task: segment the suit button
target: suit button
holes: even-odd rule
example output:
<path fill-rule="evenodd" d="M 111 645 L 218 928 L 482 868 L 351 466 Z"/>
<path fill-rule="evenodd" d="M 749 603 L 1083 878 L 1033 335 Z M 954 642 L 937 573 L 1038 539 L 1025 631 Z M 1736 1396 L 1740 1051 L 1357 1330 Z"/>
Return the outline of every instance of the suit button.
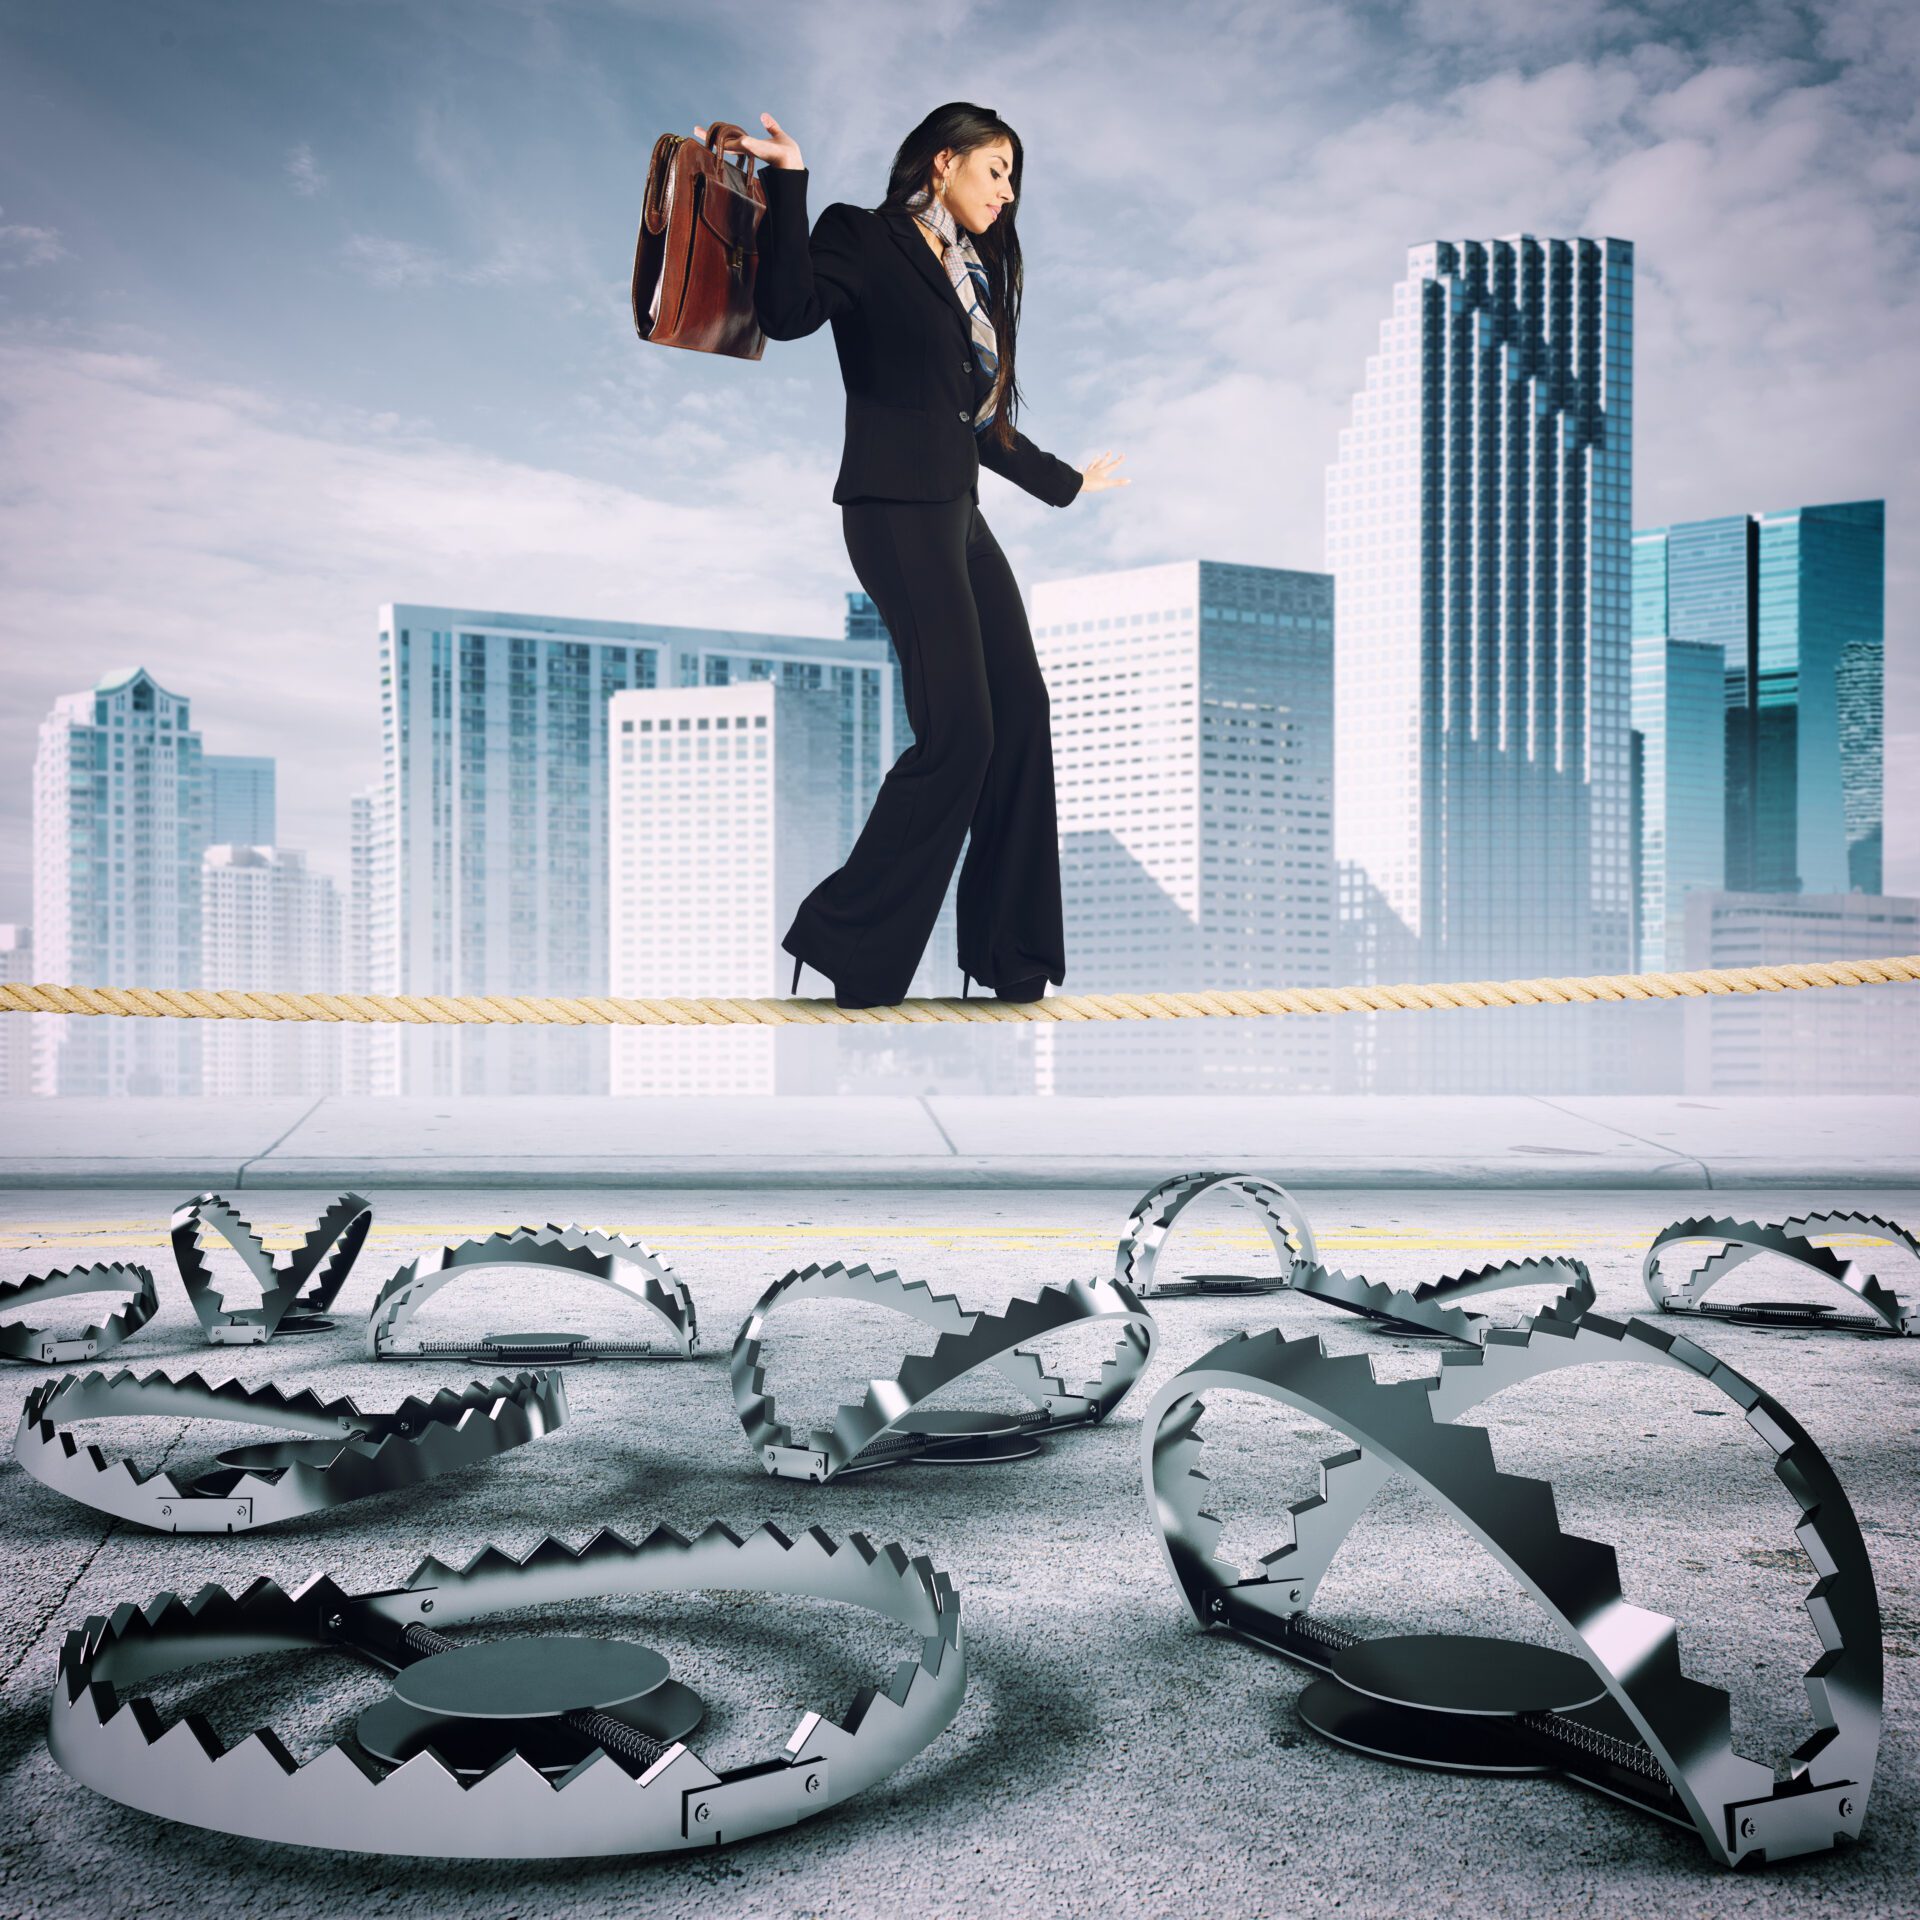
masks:
<path fill-rule="evenodd" d="M 961 362 L 963 372 L 972 372 L 972 364 L 970 360 Z"/>
<path fill-rule="evenodd" d="M 969 410 L 961 409 L 958 413 L 959 419 L 963 422 L 967 422 L 971 420 L 971 414 Z"/>

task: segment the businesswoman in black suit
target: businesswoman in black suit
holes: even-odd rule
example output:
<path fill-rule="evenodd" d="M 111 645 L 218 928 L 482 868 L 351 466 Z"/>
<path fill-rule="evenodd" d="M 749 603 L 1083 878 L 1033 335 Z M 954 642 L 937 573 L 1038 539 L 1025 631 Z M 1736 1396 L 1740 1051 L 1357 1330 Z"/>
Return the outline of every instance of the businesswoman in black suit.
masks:
<path fill-rule="evenodd" d="M 1015 333 L 1023 274 L 1013 215 L 1023 168 L 1019 137 L 989 111 L 959 102 L 936 109 L 901 143 L 879 208 L 831 203 L 808 234 L 805 167 L 796 141 L 764 113 L 765 139 L 742 135 L 738 144 L 761 160 L 766 203 L 756 270 L 756 315 L 769 338 L 801 338 L 830 321 L 846 392 L 844 452 L 834 490 L 849 556 L 894 642 L 915 743 L 892 766 L 845 864 L 806 896 L 781 944 L 802 963 L 828 976 L 840 1007 L 891 1005 L 906 997 L 964 840 L 968 843 L 957 895 L 959 965 L 1005 1001 L 1035 1001 L 1066 974 L 1048 700 L 1017 583 L 977 504 L 981 464 L 1056 507 L 1117 484 L 1112 454 L 1077 469 L 1038 448 L 1013 426 Z"/>

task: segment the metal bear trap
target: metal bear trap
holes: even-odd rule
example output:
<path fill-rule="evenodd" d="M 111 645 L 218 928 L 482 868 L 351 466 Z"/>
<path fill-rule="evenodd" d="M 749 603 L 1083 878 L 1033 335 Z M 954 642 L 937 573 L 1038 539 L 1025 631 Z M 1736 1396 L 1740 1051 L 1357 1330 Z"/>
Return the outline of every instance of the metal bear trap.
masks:
<path fill-rule="evenodd" d="M 57 1337 L 33 1326 L 17 1323 L 0 1326 L 0 1356 L 42 1364 L 64 1364 L 91 1359 L 114 1349 L 151 1320 L 158 1308 L 157 1290 L 152 1272 L 142 1265 L 115 1263 L 76 1267 L 0 1284 L 0 1314 L 12 1313 L 53 1300 L 96 1292 L 125 1291 L 130 1296 L 122 1307 L 76 1335 Z"/>
<path fill-rule="evenodd" d="M 113 1799 L 149 1813 L 251 1838 L 380 1853 L 526 1860 L 675 1851 L 715 1846 L 793 1825 L 851 1798 L 922 1752 L 953 1719 L 965 1694 L 966 1664 L 957 1600 L 947 1576 L 896 1544 L 877 1547 L 857 1532 L 841 1544 L 817 1528 L 791 1539 L 770 1524 L 743 1538 L 717 1522 L 691 1540 L 660 1526 L 637 1545 L 604 1531 L 577 1549 L 550 1538 L 519 1561 L 490 1546 L 459 1569 L 427 1558 L 400 1588 L 351 1596 L 324 1575 L 290 1593 L 264 1577 L 236 1596 L 212 1584 L 185 1599 L 170 1593 L 94 1616 L 66 1636 L 49 1711 L 49 1748 L 67 1774 Z M 535 1604 L 696 1590 L 753 1592 L 837 1601 L 895 1620 L 920 1638 L 919 1657 L 902 1660 L 886 1686 L 862 1689 L 840 1721 L 807 1711 L 780 1752 L 759 1762 L 716 1773 L 679 1740 L 652 1751 L 617 1727 L 557 1782 L 514 1752 L 475 1779 L 464 1778 L 429 1747 L 388 1771 L 342 1740 L 302 1764 L 272 1728 L 260 1728 L 229 1747 L 195 1711 L 169 1723 L 137 1688 L 144 1680 L 204 1661 L 282 1649 L 341 1648 L 391 1671 L 442 1651 L 444 1630 Z"/>
<path fill-rule="evenodd" d="M 1136 1202 L 1116 1251 L 1115 1277 L 1144 1299 L 1209 1294 L 1245 1294 L 1277 1291 L 1286 1285 L 1300 1266 L 1318 1260 L 1314 1237 L 1303 1210 L 1283 1186 L 1264 1176 L 1247 1172 L 1197 1171 L 1174 1175 L 1156 1185 Z M 1244 1194 L 1252 1201 L 1280 1262 L 1280 1273 L 1269 1281 L 1250 1276 L 1204 1275 L 1156 1285 L 1155 1270 L 1163 1242 L 1181 1211 L 1202 1193 L 1218 1187 Z"/>
<path fill-rule="evenodd" d="M 211 1344 L 259 1344 L 283 1333 L 323 1331 L 333 1324 L 323 1317 L 342 1287 L 369 1233 L 373 1216 L 371 1204 L 356 1193 L 337 1196 L 297 1248 L 270 1254 L 247 1221 L 221 1195 L 206 1191 L 175 1208 L 169 1230 L 176 1263 L 190 1301 Z M 259 1307 L 228 1309 L 207 1253 L 202 1230 L 215 1229 L 246 1266 L 262 1291 Z"/>
<path fill-rule="evenodd" d="M 377 1358 L 451 1357 L 518 1364 L 595 1359 L 680 1359 L 692 1357 L 697 1347 L 697 1323 L 692 1296 L 664 1258 L 637 1240 L 551 1224 L 543 1228 L 524 1227 L 443 1247 L 400 1268 L 382 1287 L 366 1323 L 368 1350 Z M 501 1266 L 529 1267 L 572 1274 L 605 1286 L 665 1319 L 670 1333 L 666 1340 L 596 1340 L 568 1333 L 488 1333 L 475 1340 L 421 1341 L 406 1332 L 418 1308 L 445 1284 L 466 1272 Z"/>
<path fill-rule="evenodd" d="M 771 1475 L 825 1482 L 844 1473 L 926 1457 L 951 1461 L 1010 1458 L 1037 1451 L 1041 1435 L 1103 1420 L 1132 1389 L 1153 1349 L 1155 1323 L 1131 1287 L 1122 1281 L 1098 1280 L 1044 1288 L 1036 1297 L 1015 1299 L 999 1312 L 963 1310 L 953 1295 L 935 1295 L 922 1282 L 904 1283 L 894 1271 L 836 1263 L 790 1271 L 763 1293 L 739 1331 L 730 1360 L 735 1407 L 750 1443 Z M 766 1319 L 776 1308 L 794 1299 L 841 1299 L 886 1306 L 938 1331 L 932 1352 L 908 1357 L 892 1381 L 872 1380 L 861 1403 L 840 1406 L 833 1423 L 800 1439 L 777 1417 L 762 1363 Z M 1075 1388 L 1046 1372 L 1038 1356 L 1019 1345 L 1077 1325 L 1116 1319 L 1122 1322 L 1113 1354 L 1095 1378 Z M 934 1394 L 982 1366 L 990 1366 L 1035 1406 L 1025 1415 L 917 1410 Z"/>
<path fill-rule="evenodd" d="M 15 1438 L 15 1457 L 26 1472 L 51 1489 L 107 1513 L 163 1532 L 224 1533 L 263 1527 L 360 1498 L 416 1485 L 486 1460 L 563 1426 L 568 1410 L 559 1372 L 525 1373 L 405 1401 L 391 1413 L 363 1412 L 349 1399 L 323 1401 L 309 1391 L 289 1395 L 271 1384 L 249 1388 L 234 1380 L 212 1385 L 195 1373 L 176 1379 L 158 1372 L 142 1377 L 125 1371 L 66 1375 L 34 1388 L 24 1403 Z M 65 1430 L 71 1422 L 152 1416 L 214 1420 L 282 1429 L 302 1438 L 233 1448 L 218 1455 L 213 1470 L 182 1480 L 163 1470 L 143 1476 L 125 1456 L 110 1456 Z"/>
<path fill-rule="evenodd" d="M 1388 1331 L 1455 1339 L 1470 1344 L 1483 1344 L 1496 1323 L 1487 1316 L 1459 1308 L 1455 1302 L 1497 1290 L 1559 1280 L 1565 1291 L 1543 1311 L 1567 1319 L 1591 1309 L 1597 1296 L 1586 1264 L 1573 1258 L 1533 1257 L 1488 1265 L 1404 1290 L 1307 1261 L 1294 1271 L 1291 1290 L 1362 1315 Z"/>
<path fill-rule="evenodd" d="M 1920 1239 L 1895 1222 L 1871 1215 L 1843 1211 L 1807 1214 L 1772 1223 L 1716 1218 L 1689 1218 L 1670 1225 L 1655 1237 L 1643 1261 L 1643 1278 L 1651 1299 L 1662 1312 L 1695 1314 L 1738 1322 L 1888 1332 L 1898 1335 L 1920 1332 L 1911 1310 L 1858 1259 L 1813 1243 L 1807 1236 L 1817 1233 L 1846 1232 L 1900 1245 L 1920 1259 Z M 1864 1314 L 1840 1314 L 1823 1304 L 1776 1301 L 1727 1305 L 1703 1303 L 1708 1290 L 1744 1263 L 1765 1253 L 1779 1254 L 1844 1290 L 1870 1310 Z M 1717 1248 L 1680 1281 L 1663 1272 L 1669 1249 L 1686 1242 L 1714 1242 Z"/>
<path fill-rule="evenodd" d="M 1595 1708 L 1523 1713 L 1500 1730 L 1527 1762 L 1504 1770 L 1553 1770 L 1694 1829 L 1720 1863 L 1821 1851 L 1861 1831 L 1875 1767 L 1881 1719 L 1883 1653 L 1876 1588 L 1858 1524 L 1831 1465 L 1790 1415 L 1766 1393 L 1685 1338 L 1644 1321 L 1543 1315 L 1522 1328 L 1493 1330 L 1481 1348 L 1443 1351 L 1438 1374 L 1382 1383 L 1365 1354 L 1330 1356 L 1316 1337 L 1235 1336 L 1195 1362 L 1157 1394 L 1143 1421 L 1143 1470 L 1148 1509 L 1169 1568 L 1197 1618 L 1326 1673 L 1356 1637 L 1308 1613 L 1319 1580 L 1383 1483 L 1398 1473 L 1479 1540 L 1577 1644 L 1607 1696 Z M 1774 1470 L 1803 1511 L 1794 1533 L 1819 1574 L 1805 1604 L 1824 1649 L 1805 1679 L 1816 1730 L 1791 1756 L 1786 1777 L 1733 1751 L 1729 1695 L 1681 1672 L 1675 1621 L 1625 1601 L 1613 1548 L 1561 1530 L 1550 1484 L 1497 1469 L 1486 1429 L 1456 1418 L 1507 1387 L 1557 1369 L 1607 1360 L 1671 1366 L 1725 1393 L 1774 1453 Z M 1293 1538 L 1249 1572 L 1215 1557 L 1222 1524 L 1207 1508 L 1199 1426 L 1206 1394 L 1241 1391 L 1290 1406 L 1347 1434 L 1357 1446 L 1322 1462 L 1320 1494 L 1292 1506 Z"/>

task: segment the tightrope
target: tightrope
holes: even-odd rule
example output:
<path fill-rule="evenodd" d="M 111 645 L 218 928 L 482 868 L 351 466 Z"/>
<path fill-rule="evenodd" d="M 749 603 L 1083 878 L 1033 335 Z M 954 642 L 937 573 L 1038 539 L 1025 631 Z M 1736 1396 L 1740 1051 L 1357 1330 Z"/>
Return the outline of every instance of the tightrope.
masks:
<path fill-rule="evenodd" d="M 405 995 L 73 986 L 0 983 L 0 1012 L 130 1017 L 416 1025 L 727 1026 L 1084 1022 L 1484 1008 L 1690 998 L 1913 982 L 1920 977 L 1920 955 L 1749 968 L 1427 984 L 1049 996 L 1028 1004 L 951 997 L 910 999 L 888 1007 L 842 1009 L 823 999 Z"/>

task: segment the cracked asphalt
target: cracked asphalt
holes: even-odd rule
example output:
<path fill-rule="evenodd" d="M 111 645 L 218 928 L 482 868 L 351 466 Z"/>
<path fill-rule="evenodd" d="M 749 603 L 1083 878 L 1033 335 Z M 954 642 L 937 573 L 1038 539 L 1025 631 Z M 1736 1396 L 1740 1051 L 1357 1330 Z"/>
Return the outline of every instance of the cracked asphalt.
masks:
<path fill-rule="evenodd" d="M 1131 1195 L 1110 1190 L 783 1190 L 375 1190 L 376 1227 L 325 1332 L 246 1349 L 208 1349 L 175 1277 L 164 1229 L 180 1190 L 0 1193 L 0 1280 L 88 1259 L 147 1259 L 161 1284 L 161 1314 L 104 1364 L 276 1381 L 379 1406 L 483 1371 L 457 1362 L 372 1363 L 360 1329 L 379 1282 L 435 1242 L 548 1219 L 634 1234 L 670 1257 L 697 1299 L 703 1350 L 690 1364 L 596 1363 L 569 1370 L 569 1426 L 469 1472 L 247 1536 L 172 1538 L 113 1521 L 0 1467 L 0 1794 L 0 1915 L 825 1915 L 1342 1914 L 1904 1915 L 1919 1907 L 1920 1340 L 1709 1323 L 1695 1337 L 1785 1402 L 1835 1464 L 1873 1553 L 1887 1651 L 1884 1734 L 1862 1843 L 1827 1855 L 1734 1873 L 1712 1866 L 1697 1837 L 1558 1779 L 1496 1779 L 1402 1769 L 1322 1742 L 1292 1712 L 1305 1672 L 1194 1625 L 1163 1566 L 1141 1490 L 1139 1414 L 1161 1383 L 1233 1331 L 1272 1326 L 1373 1355 L 1383 1376 L 1431 1371 L 1437 1353 L 1294 1296 L 1166 1301 L 1143 1382 L 1103 1428 L 1055 1436 L 1034 1458 L 989 1467 L 904 1465 L 821 1488 L 769 1480 L 747 1451 L 727 1389 L 727 1353 L 743 1315 L 770 1280 L 809 1261 L 869 1262 L 986 1308 L 1046 1283 L 1108 1272 Z M 167 1591 L 327 1572 L 354 1589 L 395 1584 L 421 1559 L 669 1523 L 690 1532 L 712 1520 L 899 1540 L 953 1577 L 969 1644 L 970 1690 L 954 1724 L 900 1772 L 814 1822 L 708 1854 L 545 1863 L 434 1862 L 241 1841 L 132 1813 L 67 1779 L 46 1753 L 43 1718 L 63 1634 L 90 1614 Z M 1739 1750 L 1779 1764 L 1810 1728 L 1801 1677 L 1819 1649 L 1803 1603 L 1813 1575 L 1767 1451 L 1712 1389 L 1663 1369 L 1598 1367 L 1537 1380 L 1482 1409 L 1501 1466 L 1552 1480 L 1563 1526 L 1616 1546 L 1629 1598 L 1678 1618 L 1686 1670 L 1730 1691 Z M 692 1744 L 718 1767 L 773 1754 L 803 1710 L 840 1711 L 909 1649 L 904 1635 L 837 1607 L 692 1596 L 569 1610 L 552 1624 L 655 1645 L 708 1705 Z M 1602 1313 L 1645 1309 L 1639 1255 L 1656 1230 L 1702 1203 L 1686 1193 L 1455 1190 L 1313 1192 L 1303 1197 L 1327 1263 L 1404 1284 L 1519 1254 L 1573 1253 L 1593 1266 Z M 1323 1587 L 1318 1611 L 1357 1634 L 1457 1630 L 1558 1640 L 1511 1575 L 1413 1490 L 1396 1482 L 1357 1529 Z M 1228 1556 L 1248 1562 L 1285 1540 L 1285 1505 L 1311 1492 L 1334 1436 L 1269 1403 L 1220 1398 L 1204 1425 Z M 341 1735 L 384 1688 L 368 1669 L 322 1656 L 205 1669 L 155 1689 L 165 1712 L 195 1701 L 228 1741 L 270 1721 L 302 1760 Z M 931 1338 L 889 1313 L 822 1304 L 794 1307 L 771 1322 L 767 1368 L 783 1414 L 813 1422 Z M 420 1331 L 626 1326 L 638 1317 L 600 1288 L 521 1275 L 452 1284 L 421 1312 Z M 1271 1256 L 1252 1215 L 1221 1200 L 1195 1202 L 1168 1243 L 1161 1272 L 1257 1271 Z M 177 1468 L 241 1435 L 165 1419 L 84 1437 Z M 240 1203 L 273 1246 L 295 1241 L 333 1194 L 274 1190 Z M 1727 1296 L 1825 1298 L 1782 1263 L 1756 1260 Z M 1802 1211 L 1825 1196 L 1798 1190 L 1727 1197 L 1743 1216 Z M 1834 1195 L 1834 1203 L 1913 1222 L 1920 1193 Z M 1096 1365 L 1107 1339 L 1093 1328 L 1042 1351 L 1069 1369 Z M 5 1432 L 43 1368 L 0 1363 Z M 943 1402 L 1007 1407 L 1005 1390 L 970 1381 Z M 1901 1254 L 1878 1270 L 1910 1302 L 1920 1277 Z"/>

